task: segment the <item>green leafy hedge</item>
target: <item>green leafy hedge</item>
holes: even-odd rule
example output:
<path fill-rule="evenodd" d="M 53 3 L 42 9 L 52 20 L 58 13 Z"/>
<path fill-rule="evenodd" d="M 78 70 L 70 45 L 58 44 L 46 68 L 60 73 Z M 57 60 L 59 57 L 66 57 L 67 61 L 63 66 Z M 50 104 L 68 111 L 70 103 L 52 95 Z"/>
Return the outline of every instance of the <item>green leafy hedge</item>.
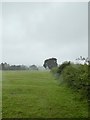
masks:
<path fill-rule="evenodd" d="M 79 64 L 73 64 L 69 62 L 64 62 L 64 63 L 60 65 L 56 71 L 56 72 L 60 74 L 60 78 L 63 78 L 63 82 L 65 83 L 71 88 L 78 92 L 80 92 L 83 97 L 88 97 L 89 84 L 90 78 L 89 80 L 90 77 L 89 72 L 90 66 L 86 64 L 83 65 Z"/>

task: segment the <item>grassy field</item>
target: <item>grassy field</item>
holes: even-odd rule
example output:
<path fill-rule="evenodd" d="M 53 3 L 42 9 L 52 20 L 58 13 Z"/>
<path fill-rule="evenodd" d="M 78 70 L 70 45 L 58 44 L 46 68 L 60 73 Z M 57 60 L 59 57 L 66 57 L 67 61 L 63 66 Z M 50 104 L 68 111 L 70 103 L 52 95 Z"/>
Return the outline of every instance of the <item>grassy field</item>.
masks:
<path fill-rule="evenodd" d="M 79 99 L 76 99 L 80 96 L 75 93 L 73 93 L 70 89 L 63 85 L 59 85 L 58 83 L 51 74 L 52 73 L 46 72 L 39 72 L 21 71 L 4 71 L 3 74 L 3 96 L 2 95 L 3 103 L 3 110 L 2 114 L 3 118 L 79 118 L 88 117 L 88 106 L 87 101 L 83 100 L 84 101 L 80 101 Z"/>

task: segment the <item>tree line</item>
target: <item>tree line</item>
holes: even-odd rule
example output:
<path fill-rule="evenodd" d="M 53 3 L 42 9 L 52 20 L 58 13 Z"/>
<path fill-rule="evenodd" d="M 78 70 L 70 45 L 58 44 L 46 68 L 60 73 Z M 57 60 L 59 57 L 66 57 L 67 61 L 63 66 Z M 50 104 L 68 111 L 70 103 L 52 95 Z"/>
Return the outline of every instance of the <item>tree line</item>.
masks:
<path fill-rule="evenodd" d="M 36 65 L 32 65 L 28 67 L 29 66 L 23 65 L 9 65 L 9 64 L 5 62 L 6 63 L 1 63 L 0 66 L 0 70 L 38 70 L 39 69 Z M 44 60 L 43 68 L 44 67 L 46 69 L 50 69 L 51 70 L 53 68 L 58 66 L 57 59 L 55 58 L 51 58 Z M 81 56 L 80 57 L 76 59 L 76 62 L 80 63 L 80 62 L 84 62 L 84 64 L 90 64 L 90 61 L 88 57 L 86 58 L 85 58 Z M 83 63 L 81 63 L 81 64 L 82 64 Z"/>
<path fill-rule="evenodd" d="M 6 63 L 1 63 L 0 66 L 0 70 L 38 70 L 38 67 L 36 65 L 32 65 L 28 67 L 29 66 L 23 65 L 11 65 L 5 62 Z"/>

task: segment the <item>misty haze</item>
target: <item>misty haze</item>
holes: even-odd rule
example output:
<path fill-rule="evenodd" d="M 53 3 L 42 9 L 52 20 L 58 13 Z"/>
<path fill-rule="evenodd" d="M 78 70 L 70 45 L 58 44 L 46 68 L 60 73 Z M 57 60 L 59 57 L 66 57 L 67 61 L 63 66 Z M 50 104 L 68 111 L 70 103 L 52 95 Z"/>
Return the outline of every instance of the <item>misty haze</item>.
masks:
<path fill-rule="evenodd" d="M 58 59 L 58 63 L 62 63 L 64 61 L 69 60 L 73 61 L 80 56 L 87 57 L 88 55 L 88 3 L 32 3 L 16 3 L 9 2 L 7 3 L 2 3 L 2 8 L 3 28 L 3 44 L 2 53 L 3 51 L 2 57 L 2 61 L 11 64 L 19 64 L 32 65 L 30 64 L 42 65 L 45 59 L 54 57 Z"/>
<path fill-rule="evenodd" d="M 0 85 L 2 84 L 2 90 L 0 86 L 0 91 L 2 91 L 2 96 L 0 96 L 0 117 L 5 118 L 65 118 L 88 118 L 88 111 L 89 91 L 90 87 L 89 83 L 90 75 L 87 73 L 90 73 L 90 60 L 88 56 L 88 9 L 90 9 L 90 5 L 86 2 L 77 3 L 77 2 L 72 3 L 70 2 L 66 3 L 50 2 L 2 2 L 2 31 L 0 30 L 2 33 L 2 59 L 0 59 L 0 74 L 2 77 L 2 81 L 0 78 Z"/>

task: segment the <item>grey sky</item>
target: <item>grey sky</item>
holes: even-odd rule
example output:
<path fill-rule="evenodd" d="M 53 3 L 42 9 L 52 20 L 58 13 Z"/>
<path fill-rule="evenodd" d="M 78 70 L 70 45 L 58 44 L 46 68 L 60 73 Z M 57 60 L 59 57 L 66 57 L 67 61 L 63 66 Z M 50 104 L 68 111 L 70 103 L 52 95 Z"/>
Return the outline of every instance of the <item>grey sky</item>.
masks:
<path fill-rule="evenodd" d="M 3 29 L 3 43 L 2 41 L 3 47 L 3 62 L 6 62 L 10 64 L 21 64 L 32 65 L 30 64 L 42 65 L 44 60 L 51 57 L 55 57 L 58 59 L 58 63 L 60 63 L 67 60 L 75 60 L 77 57 L 82 56 L 87 57 L 88 55 L 88 3 L 36 3 L 23 3 L 19 2 L 21 3 L 14 2 L 16 3 L 11 3 L 7 2 L 9 3 L 3 3 L 2 6 Z"/>

